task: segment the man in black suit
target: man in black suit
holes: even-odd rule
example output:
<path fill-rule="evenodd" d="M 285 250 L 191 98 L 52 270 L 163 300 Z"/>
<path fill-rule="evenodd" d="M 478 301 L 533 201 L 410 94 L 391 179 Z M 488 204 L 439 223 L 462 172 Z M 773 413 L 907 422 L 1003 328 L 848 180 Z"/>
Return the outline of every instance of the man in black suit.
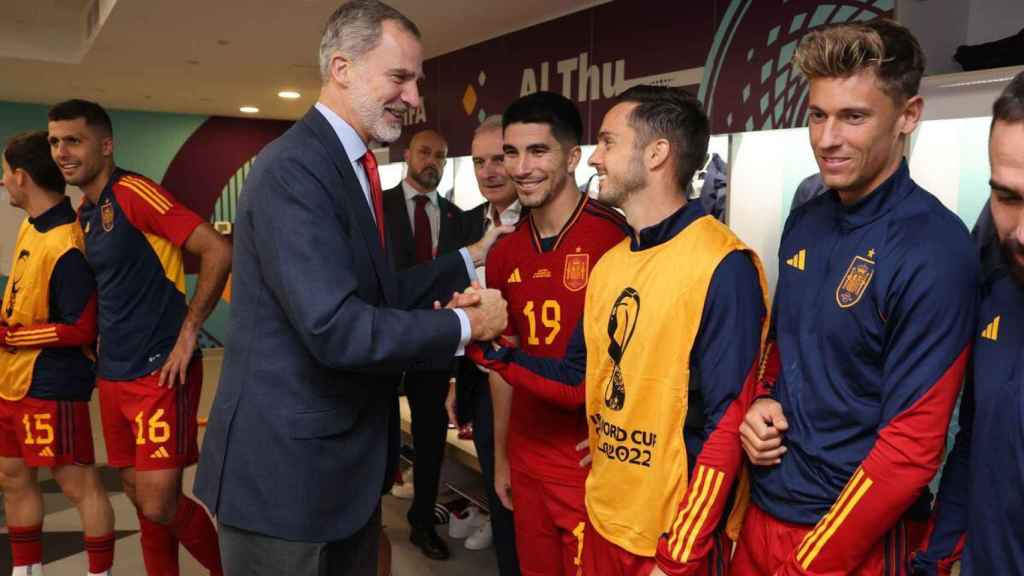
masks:
<path fill-rule="evenodd" d="M 395 141 L 401 133 L 403 114 L 420 104 L 417 81 L 422 78 L 422 47 L 416 25 L 398 11 L 375 0 L 353 0 L 342 5 L 329 19 L 320 44 L 321 91 L 315 107 L 260 153 L 241 193 L 235 228 L 231 334 L 197 472 L 195 492 L 218 518 L 222 563 L 227 576 L 375 575 L 381 526 L 380 497 L 394 479 L 399 433 L 395 374 L 401 370 L 447 367 L 468 341 L 494 339 L 508 323 L 504 300 L 491 289 L 460 297 L 461 310 L 432 310 L 432 301 L 468 285 L 500 230 L 478 243 L 402 273 L 394 274 L 388 263 L 382 195 L 376 163 L 367 143 Z"/>
<path fill-rule="evenodd" d="M 395 270 L 402 271 L 433 260 L 435 256 L 457 251 L 462 245 L 460 227 L 462 211 L 437 192 L 447 157 L 447 144 L 442 136 L 433 130 L 423 130 L 413 136 L 404 155 L 408 174 L 399 185 L 384 192 L 384 211 L 388 237 L 388 245 Z M 416 453 L 413 479 L 414 495 L 407 517 L 411 527 L 410 540 L 429 558 L 443 560 L 449 557 L 449 549 L 434 527 L 434 514 L 447 435 L 447 422 L 444 405 L 452 370 L 450 365 L 439 370 L 409 371 L 405 373 L 405 387 L 412 418 L 411 433 Z"/>

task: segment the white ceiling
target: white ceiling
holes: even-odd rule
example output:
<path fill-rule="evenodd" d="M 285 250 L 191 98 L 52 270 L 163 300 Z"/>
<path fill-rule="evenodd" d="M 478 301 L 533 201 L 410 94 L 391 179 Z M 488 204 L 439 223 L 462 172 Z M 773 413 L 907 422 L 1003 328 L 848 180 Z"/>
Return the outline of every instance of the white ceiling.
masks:
<path fill-rule="evenodd" d="M 240 116 L 238 109 L 242 104 L 260 107 L 258 117 L 290 119 L 299 117 L 313 102 L 320 87 L 315 55 L 323 25 L 340 0 L 4 0 L 0 23 L 0 100 L 49 104 L 72 97 L 93 99 L 108 107 L 212 115 Z M 429 0 L 394 0 L 390 3 L 414 20 L 422 31 L 426 58 L 445 53 L 601 3 L 608 0 Z M 289 102 L 275 96 L 282 89 L 297 89 L 303 97 Z M 86 19 L 91 9 L 99 31 L 88 37 Z"/>

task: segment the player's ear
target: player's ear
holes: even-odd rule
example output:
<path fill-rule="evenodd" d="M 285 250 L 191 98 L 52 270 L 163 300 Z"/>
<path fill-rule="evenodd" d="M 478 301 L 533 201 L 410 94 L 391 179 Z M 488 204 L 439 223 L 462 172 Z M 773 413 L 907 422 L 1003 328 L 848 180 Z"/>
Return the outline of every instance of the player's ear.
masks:
<path fill-rule="evenodd" d="M 112 135 L 108 135 L 101 138 L 101 145 L 102 153 L 104 157 L 112 157 L 113 153 L 114 143 Z"/>
<path fill-rule="evenodd" d="M 574 173 L 579 163 L 582 153 L 581 146 L 577 145 L 573 145 L 569 150 L 568 155 L 568 171 L 571 175 Z"/>

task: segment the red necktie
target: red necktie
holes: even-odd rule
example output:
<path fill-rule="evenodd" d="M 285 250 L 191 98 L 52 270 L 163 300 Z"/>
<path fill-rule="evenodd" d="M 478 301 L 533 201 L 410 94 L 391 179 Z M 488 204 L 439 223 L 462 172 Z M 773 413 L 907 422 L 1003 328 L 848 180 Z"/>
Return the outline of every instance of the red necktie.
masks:
<path fill-rule="evenodd" d="M 375 156 L 368 148 L 361 160 L 369 182 L 374 213 L 380 242 L 382 249 L 386 248 L 384 225 L 384 216 L 382 192 L 378 169 L 378 165 Z"/>
<path fill-rule="evenodd" d="M 415 203 L 414 220 L 414 230 L 415 252 L 416 262 L 419 263 L 430 261 L 433 256 L 433 252 L 432 233 L 429 219 L 426 210 L 426 205 L 430 200 L 425 194 L 419 194 L 413 198 Z"/>

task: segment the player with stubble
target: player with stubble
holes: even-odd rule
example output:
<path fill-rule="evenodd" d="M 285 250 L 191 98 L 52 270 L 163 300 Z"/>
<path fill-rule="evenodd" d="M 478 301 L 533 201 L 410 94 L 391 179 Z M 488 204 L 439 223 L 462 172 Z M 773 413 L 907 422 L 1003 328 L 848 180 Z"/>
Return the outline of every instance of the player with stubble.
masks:
<path fill-rule="evenodd" d="M 85 235 L 85 255 L 97 278 L 99 345 L 97 372 L 104 435 L 110 466 L 120 469 L 124 489 L 136 508 L 140 522 L 143 557 L 149 575 L 177 574 L 179 542 L 212 574 L 222 574 L 216 530 L 202 506 L 182 493 L 182 469 L 198 461 L 197 414 L 202 381 L 202 357 L 197 345 L 198 332 L 221 296 L 231 265 L 231 246 L 204 220 L 184 206 L 154 180 L 118 167 L 114 160 L 115 141 L 111 119 L 101 105 L 83 100 L 68 100 L 50 108 L 48 130 L 52 156 L 69 184 L 77 186 L 84 192 L 78 218 Z M 183 251 L 199 257 L 199 269 L 195 292 L 190 302 L 186 297 Z"/>

